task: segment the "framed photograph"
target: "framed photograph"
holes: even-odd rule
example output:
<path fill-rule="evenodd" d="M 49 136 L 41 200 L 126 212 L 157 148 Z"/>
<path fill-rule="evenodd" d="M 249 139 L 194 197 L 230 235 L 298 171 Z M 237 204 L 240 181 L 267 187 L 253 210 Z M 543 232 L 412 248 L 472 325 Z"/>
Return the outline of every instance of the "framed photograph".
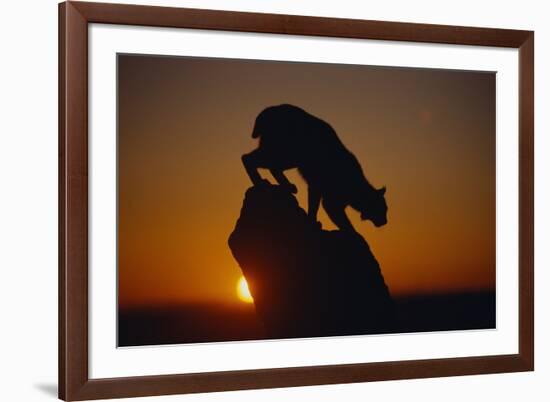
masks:
<path fill-rule="evenodd" d="M 110 4 L 66 2 L 59 6 L 59 397 L 65 401 L 523 371 L 534 370 L 533 307 L 533 224 L 534 32 L 526 31 Z"/>

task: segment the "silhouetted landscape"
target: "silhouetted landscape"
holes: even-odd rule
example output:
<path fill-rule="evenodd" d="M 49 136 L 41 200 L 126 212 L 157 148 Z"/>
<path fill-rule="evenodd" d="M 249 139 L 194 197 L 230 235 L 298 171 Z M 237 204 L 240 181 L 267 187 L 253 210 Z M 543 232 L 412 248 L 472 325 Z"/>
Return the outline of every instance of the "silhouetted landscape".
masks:
<path fill-rule="evenodd" d="M 119 314 L 118 346 L 132 346 L 254 340 L 269 339 L 278 339 L 267 334 L 257 316 L 254 305 L 233 303 L 229 305 L 212 304 L 196 305 L 183 305 L 177 306 L 121 310 Z M 434 331 L 485 329 L 495 329 L 495 292 L 481 292 L 444 295 L 428 295 L 394 299 L 397 325 L 395 329 L 387 333 L 404 333 Z M 284 338 L 293 338 L 291 335 Z"/>
<path fill-rule="evenodd" d="M 258 316 L 271 337 L 302 337 L 386 332 L 394 327 L 393 303 L 377 262 L 365 240 L 355 231 L 325 231 L 299 206 L 295 197 L 282 186 L 265 184 L 249 188 L 246 194 L 240 216 L 229 240 L 229 245 L 246 278 L 255 303 Z"/>
<path fill-rule="evenodd" d="M 463 293 L 392 298 L 383 278 L 380 268 L 366 241 L 355 232 L 325 231 L 300 208 L 294 196 L 285 187 L 263 184 L 249 189 L 246 193 L 240 216 L 229 239 L 229 245 L 247 280 L 254 299 L 254 304 L 192 304 L 145 308 L 123 309 L 119 311 L 119 346 L 192 343 L 353 335 L 495 328 L 495 292 Z"/>

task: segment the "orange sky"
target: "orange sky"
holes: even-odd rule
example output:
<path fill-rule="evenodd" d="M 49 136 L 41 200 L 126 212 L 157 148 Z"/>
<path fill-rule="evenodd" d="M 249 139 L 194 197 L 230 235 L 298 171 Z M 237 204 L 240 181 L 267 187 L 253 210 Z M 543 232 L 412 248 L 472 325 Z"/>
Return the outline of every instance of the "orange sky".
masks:
<path fill-rule="evenodd" d="M 283 103 L 294 104 L 330 123 L 349 150 L 357 156 L 369 181 L 377 187 L 387 185 L 388 225 L 377 229 L 369 222 L 361 222 L 356 211 L 347 210 L 354 225 L 370 244 L 392 294 L 401 295 L 485 289 L 495 288 L 495 77 L 493 73 L 320 64 L 253 61 L 221 59 L 119 55 L 118 63 L 118 167 L 119 203 L 118 242 L 119 298 L 122 307 L 168 303 L 237 301 L 235 286 L 241 273 L 226 243 L 239 215 L 244 193 L 250 184 L 239 157 L 257 146 L 250 134 L 256 115 L 267 106 Z M 286 174 L 299 188 L 299 203 L 306 208 L 306 186 L 295 171 Z M 321 208 L 319 216 L 325 228 L 334 228 Z"/>

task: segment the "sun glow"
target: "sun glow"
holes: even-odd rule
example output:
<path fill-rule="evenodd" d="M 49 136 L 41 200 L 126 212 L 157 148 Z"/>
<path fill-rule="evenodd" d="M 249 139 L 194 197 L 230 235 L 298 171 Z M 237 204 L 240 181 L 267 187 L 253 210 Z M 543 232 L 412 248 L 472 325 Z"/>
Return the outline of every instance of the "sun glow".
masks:
<path fill-rule="evenodd" d="M 241 276 L 238 281 L 236 287 L 238 298 L 242 301 L 246 303 L 253 303 L 254 301 L 249 289 L 248 284 L 244 276 Z"/>

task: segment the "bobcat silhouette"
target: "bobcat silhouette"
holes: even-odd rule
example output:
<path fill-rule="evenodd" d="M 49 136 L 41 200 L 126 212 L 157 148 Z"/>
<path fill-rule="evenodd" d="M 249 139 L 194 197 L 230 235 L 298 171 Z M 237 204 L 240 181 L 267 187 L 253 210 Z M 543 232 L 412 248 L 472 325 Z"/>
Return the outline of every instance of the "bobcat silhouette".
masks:
<path fill-rule="evenodd" d="M 345 212 L 345 207 L 350 206 L 361 213 L 361 220 L 370 220 L 377 228 L 387 223 L 387 205 L 385 199 L 386 188 L 375 189 L 367 180 L 357 159 L 342 143 L 334 130 L 328 123 L 296 106 L 288 104 L 267 107 L 257 116 L 251 137 L 260 139 L 258 148 L 242 157 L 243 164 L 254 185 L 260 186 L 269 183 L 259 175 L 258 168 L 268 168 L 276 181 L 284 188 L 293 193 L 297 192 L 296 186 L 288 181 L 284 174 L 285 170 L 296 168 L 308 185 L 308 216 L 316 222 L 321 199 L 326 213 L 336 226 L 343 231 L 356 232 Z"/>

